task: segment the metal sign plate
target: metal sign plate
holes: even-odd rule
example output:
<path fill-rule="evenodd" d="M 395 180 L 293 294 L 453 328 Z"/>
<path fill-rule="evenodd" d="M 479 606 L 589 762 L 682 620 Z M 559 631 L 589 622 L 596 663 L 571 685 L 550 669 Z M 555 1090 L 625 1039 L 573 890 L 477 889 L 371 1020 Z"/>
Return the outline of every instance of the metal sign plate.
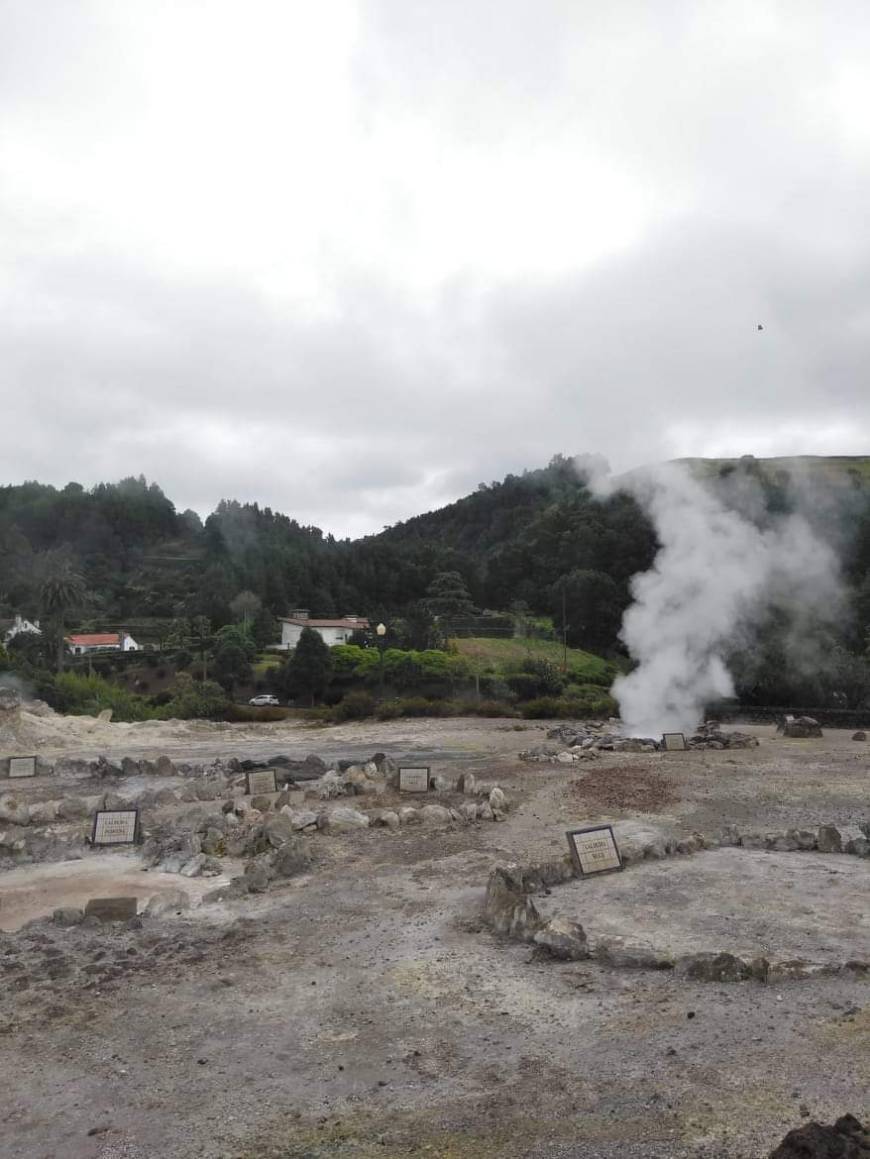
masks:
<path fill-rule="evenodd" d="M 566 833 L 572 858 L 581 875 L 585 876 L 622 870 L 623 866 L 611 824 L 570 830 Z"/>
<path fill-rule="evenodd" d="M 430 780 L 430 767 L 426 766 L 418 767 L 399 767 L 399 790 L 405 792 L 428 792 Z"/>
<path fill-rule="evenodd" d="M 138 809 L 124 810 L 98 811 L 93 818 L 92 845 L 109 845 L 135 843 L 138 835 L 139 813 Z"/>

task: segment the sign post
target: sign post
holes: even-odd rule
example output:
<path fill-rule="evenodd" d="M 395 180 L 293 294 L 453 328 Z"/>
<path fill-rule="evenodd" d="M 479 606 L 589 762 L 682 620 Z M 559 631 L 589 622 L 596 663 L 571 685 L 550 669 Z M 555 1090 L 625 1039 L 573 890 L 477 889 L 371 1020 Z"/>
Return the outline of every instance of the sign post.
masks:
<path fill-rule="evenodd" d="M 420 767 L 399 767 L 399 790 L 403 792 L 428 792 L 430 785 L 430 769 L 427 765 Z"/>
<path fill-rule="evenodd" d="M 247 778 L 247 795 L 271 794 L 277 792 L 275 769 L 264 769 L 260 770 L 250 771 L 246 774 Z"/>
<path fill-rule="evenodd" d="M 131 844 L 137 842 L 139 830 L 139 809 L 113 810 L 99 811 L 95 812 L 91 841 L 92 845 L 106 845 Z"/>
<path fill-rule="evenodd" d="M 664 733 L 662 739 L 663 746 L 664 750 L 669 752 L 676 751 L 687 751 L 687 745 L 684 733 Z"/>
<path fill-rule="evenodd" d="M 10 757 L 8 774 L 9 778 L 28 778 L 36 776 L 36 756 L 21 756 L 19 757 Z"/>
<path fill-rule="evenodd" d="M 572 860 L 582 876 L 621 871 L 624 867 L 616 843 L 611 824 L 570 830 L 566 833 Z"/>

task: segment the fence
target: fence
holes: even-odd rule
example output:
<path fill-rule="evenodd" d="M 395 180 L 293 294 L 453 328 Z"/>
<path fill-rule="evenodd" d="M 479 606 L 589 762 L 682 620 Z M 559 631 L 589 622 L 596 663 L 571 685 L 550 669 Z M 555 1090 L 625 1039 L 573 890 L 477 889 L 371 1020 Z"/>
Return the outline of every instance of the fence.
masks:
<path fill-rule="evenodd" d="M 762 706 L 750 705 L 729 705 L 727 706 L 710 706 L 707 710 L 710 719 L 716 719 L 723 722 L 776 723 L 786 715 L 811 717 L 821 724 L 833 728 L 856 729 L 870 729 L 870 708 L 860 709 L 841 709 L 817 707 Z"/>

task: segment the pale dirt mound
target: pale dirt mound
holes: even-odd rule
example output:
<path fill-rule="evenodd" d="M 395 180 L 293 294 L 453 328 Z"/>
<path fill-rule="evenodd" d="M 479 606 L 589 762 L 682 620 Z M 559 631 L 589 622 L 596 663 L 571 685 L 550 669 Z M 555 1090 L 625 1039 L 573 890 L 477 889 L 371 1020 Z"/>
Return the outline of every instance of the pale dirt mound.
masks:
<path fill-rule="evenodd" d="M 56 712 L 42 701 L 27 701 L 19 707 L 0 711 L 0 755 L 26 755 L 40 752 L 69 751 L 80 747 L 111 750 L 145 747 L 157 752 L 163 744 L 230 733 L 242 741 L 248 736 L 259 739 L 276 728 L 267 724 L 250 726 L 199 720 L 181 721 L 176 719 L 133 723 L 111 722 L 98 717 L 65 715 Z"/>

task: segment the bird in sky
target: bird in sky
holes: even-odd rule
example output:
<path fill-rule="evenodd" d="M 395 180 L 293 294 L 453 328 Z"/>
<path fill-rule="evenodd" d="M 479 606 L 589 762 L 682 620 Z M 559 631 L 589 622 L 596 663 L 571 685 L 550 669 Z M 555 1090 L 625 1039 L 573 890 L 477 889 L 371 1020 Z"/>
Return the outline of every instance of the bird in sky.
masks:
<path fill-rule="evenodd" d="M 757 326 L 757 330 L 760 331 L 764 330 L 763 329 L 763 325 L 762 324 L 758 324 Z"/>

